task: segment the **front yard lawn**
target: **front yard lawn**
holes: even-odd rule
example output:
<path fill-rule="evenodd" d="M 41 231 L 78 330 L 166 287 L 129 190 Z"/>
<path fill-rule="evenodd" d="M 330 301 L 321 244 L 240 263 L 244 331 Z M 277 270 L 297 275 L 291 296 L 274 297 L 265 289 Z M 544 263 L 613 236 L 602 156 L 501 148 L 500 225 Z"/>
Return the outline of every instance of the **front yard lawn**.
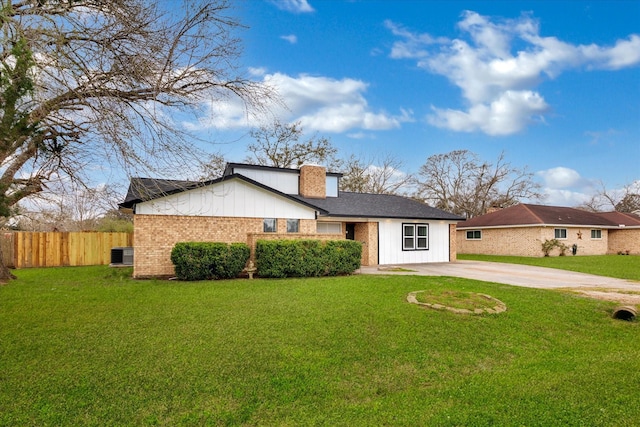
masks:
<path fill-rule="evenodd" d="M 615 304 L 556 292 L 454 278 L 382 275 L 280 280 L 242 280 L 211 282 L 131 281 L 123 271 L 99 267 L 17 270 L 18 280 L 0 287 L 0 426 L 213 425 L 450 426 L 634 425 L 640 418 L 640 323 L 611 319 Z M 495 315 L 459 315 L 447 311 L 427 310 L 405 301 L 410 291 L 445 289 L 488 294 L 506 303 L 507 312 Z"/>
<path fill-rule="evenodd" d="M 636 255 L 629 255 L 572 256 L 534 257 L 506 256 L 483 255 L 473 254 L 458 254 L 457 258 L 461 260 L 472 260 L 521 264 L 553 268 L 568 270 L 623 279 L 640 281 L 640 256 Z"/>

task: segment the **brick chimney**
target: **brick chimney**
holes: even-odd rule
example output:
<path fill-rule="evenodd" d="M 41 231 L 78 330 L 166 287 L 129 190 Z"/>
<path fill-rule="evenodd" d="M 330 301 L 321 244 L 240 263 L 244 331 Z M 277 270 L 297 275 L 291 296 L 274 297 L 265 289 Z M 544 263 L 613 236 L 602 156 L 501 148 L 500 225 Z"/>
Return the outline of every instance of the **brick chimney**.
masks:
<path fill-rule="evenodd" d="M 304 165 L 300 168 L 299 189 L 299 194 L 304 197 L 311 198 L 326 199 L 326 172 L 325 167 L 313 165 Z"/>

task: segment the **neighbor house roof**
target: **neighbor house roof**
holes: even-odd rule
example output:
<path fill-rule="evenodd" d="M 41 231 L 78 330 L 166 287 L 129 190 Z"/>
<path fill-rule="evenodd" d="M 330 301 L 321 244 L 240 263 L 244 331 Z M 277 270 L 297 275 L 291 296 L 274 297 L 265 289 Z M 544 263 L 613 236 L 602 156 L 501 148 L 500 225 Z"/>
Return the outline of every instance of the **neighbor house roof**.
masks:
<path fill-rule="evenodd" d="M 632 214 L 608 213 L 595 213 L 573 208 L 530 204 L 520 204 L 469 219 L 458 223 L 458 229 L 489 227 L 528 226 L 542 225 L 567 226 L 617 227 L 627 221 L 631 225 L 634 221 L 633 217 L 626 216 Z"/>
<path fill-rule="evenodd" d="M 598 214 L 600 215 L 619 225 L 619 226 L 632 227 L 640 227 L 640 216 L 632 213 L 612 212 L 606 212 Z"/>

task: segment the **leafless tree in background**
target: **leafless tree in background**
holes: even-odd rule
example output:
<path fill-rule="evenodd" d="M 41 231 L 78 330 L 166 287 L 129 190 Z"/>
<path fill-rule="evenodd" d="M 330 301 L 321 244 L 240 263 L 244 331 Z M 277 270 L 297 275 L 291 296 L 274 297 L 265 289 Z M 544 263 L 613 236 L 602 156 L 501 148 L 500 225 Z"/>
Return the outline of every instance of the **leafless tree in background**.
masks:
<path fill-rule="evenodd" d="M 414 177 L 410 174 L 405 173 L 401 171 L 404 166 L 401 160 L 392 155 L 388 154 L 380 157 L 373 157 L 368 160 L 352 156 L 343 163 L 342 170 L 343 176 L 340 181 L 340 187 L 341 191 L 346 191 L 362 193 L 387 194 L 408 194 L 413 183 Z"/>
<path fill-rule="evenodd" d="M 336 163 L 336 157 L 337 150 L 331 143 L 329 139 L 315 135 L 304 141 L 300 141 L 304 134 L 303 128 L 299 122 L 291 123 L 284 123 L 276 119 L 271 123 L 252 130 L 249 135 L 256 140 L 249 144 L 247 149 L 251 154 L 245 160 L 246 162 L 261 165 L 283 168 L 298 168 L 306 163 L 314 163 L 321 164 L 331 169 Z"/>
<path fill-rule="evenodd" d="M 506 207 L 517 204 L 524 199 L 541 199 L 540 186 L 533 181 L 533 174 L 524 169 L 516 168 L 506 161 L 504 153 L 501 153 L 494 163 L 480 160 L 476 154 L 466 150 L 457 150 L 448 153 L 430 156 L 420 169 L 418 175 L 418 188 L 417 197 L 425 200 L 436 207 L 469 218 L 484 214 L 492 206 Z"/>
<path fill-rule="evenodd" d="M 619 189 L 607 189 L 603 182 L 600 182 L 598 189 L 594 195 L 587 201 L 579 206 L 579 208 L 594 212 L 612 211 L 613 210 L 626 213 L 635 213 L 640 212 L 640 180 L 625 185 Z"/>

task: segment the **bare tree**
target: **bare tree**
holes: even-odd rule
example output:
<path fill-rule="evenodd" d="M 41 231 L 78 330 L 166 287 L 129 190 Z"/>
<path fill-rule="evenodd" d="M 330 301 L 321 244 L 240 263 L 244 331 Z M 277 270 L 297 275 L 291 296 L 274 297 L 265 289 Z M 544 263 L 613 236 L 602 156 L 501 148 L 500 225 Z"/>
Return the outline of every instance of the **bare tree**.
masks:
<path fill-rule="evenodd" d="M 224 173 L 226 166 L 227 162 L 222 153 L 216 152 L 209 155 L 204 162 L 200 165 L 200 169 L 197 178 L 200 181 L 204 181 L 216 179 L 221 177 Z"/>
<path fill-rule="evenodd" d="M 8 217 L 19 200 L 44 190 L 52 176 L 65 174 L 72 180 L 82 180 L 87 165 L 108 162 L 130 172 L 140 169 L 159 171 L 176 163 L 193 152 L 188 133 L 180 123 L 182 117 L 200 117 L 204 103 L 218 101 L 226 97 L 239 97 L 247 106 L 260 108 L 265 100 L 273 95 L 271 89 L 243 78 L 235 64 L 240 52 L 239 40 L 233 34 L 241 25 L 232 17 L 228 0 L 193 0 L 176 3 L 146 0 L 4 0 L 0 4 L 0 20 L 2 24 L 0 62 L 0 216 Z M 8 275 L 8 270 L 1 268 L 0 278 Z"/>
<path fill-rule="evenodd" d="M 625 185 L 618 189 L 607 189 L 604 183 L 601 180 L 595 193 L 590 199 L 579 206 L 579 208 L 594 212 L 610 211 L 614 210 L 620 212 L 631 213 L 640 211 L 640 182 L 638 180 Z"/>
<path fill-rule="evenodd" d="M 117 209 L 117 203 L 122 197 L 108 185 L 102 185 L 94 187 L 86 187 L 75 182 L 50 182 L 47 189 L 21 202 L 18 211 L 13 220 L 17 222 L 17 226 L 22 230 L 35 231 L 89 231 L 97 229 L 101 220 L 107 213 Z"/>
<path fill-rule="evenodd" d="M 248 145 L 247 150 L 252 154 L 245 161 L 262 165 L 284 168 L 294 167 L 298 168 L 305 163 L 311 162 L 325 165 L 330 167 L 335 165 L 337 149 L 331 143 L 329 139 L 315 135 L 304 141 L 299 141 L 303 136 L 304 132 L 300 122 L 290 123 L 283 123 L 276 118 L 273 123 L 251 130 L 250 135 L 256 141 Z"/>
<path fill-rule="evenodd" d="M 417 196 L 439 208 L 469 218 L 486 213 L 491 206 L 507 207 L 518 203 L 523 199 L 538 199 L 542 198 L 539 185 L 533 181 L 533 174 L 524 169 L 514 168 L 505 159 L 504 153 L 500 154 L 495 163 L 481 161 L 477 155 L 467 150 L 457 150 L 444 154 L 440 154 L 429 157 L 426 162 L 420 169 Z"/>
<path fill-rule="evenodd" d="M 374 157 L 369 160 L 365 160 L 352 156 L 346 161 L 342 169 L 343 176 L 340 181 L 340 187 L 341 191 L 348 191 L 362 193 L 387 194 L 405 194 L 409 192 L 414 180 L 413 176 L 402 171 L 403 165 L 402 161 L 392 155 L 388 154 L 382 157 Z"/>

